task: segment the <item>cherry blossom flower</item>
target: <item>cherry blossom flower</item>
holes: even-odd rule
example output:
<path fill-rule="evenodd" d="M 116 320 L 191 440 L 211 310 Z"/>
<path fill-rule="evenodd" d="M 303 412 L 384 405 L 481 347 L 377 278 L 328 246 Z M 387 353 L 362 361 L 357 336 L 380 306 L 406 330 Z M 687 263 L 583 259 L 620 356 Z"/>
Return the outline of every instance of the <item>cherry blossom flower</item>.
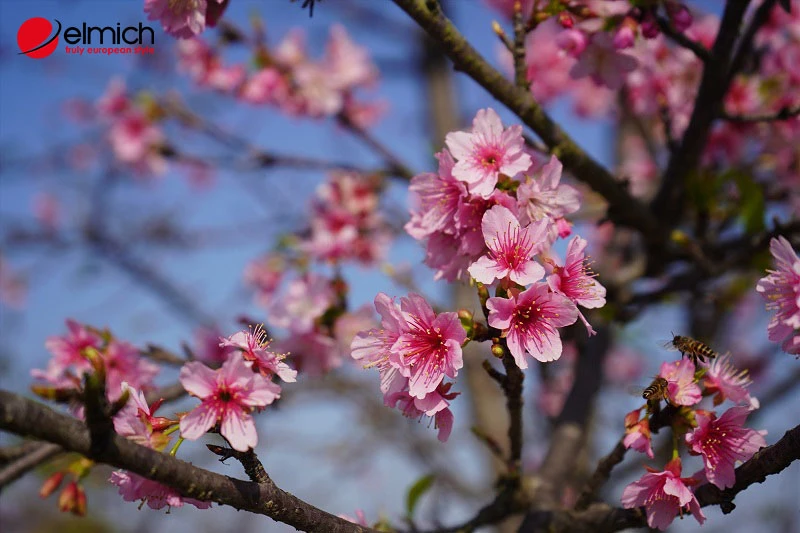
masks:
<path fill-rule="evenodd" d="M 584 251 L 588 242 L 580 237 L 576 236 L 568 243 L 567 254 L 564 266 L 552 265 L 552 273 L 547 278 L 547 282 L 551 290 L 565 296 L 577 305 L 587 308 L 596 308 L 603 307 L 606 302 L 605 298 L 606 292 L 605 287 L 598 283 L 586 261 Z M 590 336 L 596 333 L 582 313 L 579 311 L 578 316 L 585 325 Z"/>
<path fill-rule="evenodd" d="M 166 170 L 166 160 L 160 153 L 159 149 L 164 140 L 163 132 L 150 121 L 144 114 L 137 111 L 133 111 L 115 120 L 108 132 L 108 139 L 115 156 L 122 162 L 130 165 L 135 169 L 146 175 L 160 175 Z"/>
<path fill-rule="evenodd" d="M 693 362 L 689 359 L 681 359 L 672 363 L 662 363 L 659 374 L 659 376 L 668 381 L 668 396 L 669 402 L 675 405 L 691 406 L 699 402 L 702 398 L 701 389 L 694 380 L 695 366 Z"/>
<path fill-rule="evenodd" d="M 398 366 L 402 375 L 409 378 L 409 393 L 415 398 L 423 398 L 440 384 L 445 375 L 455 379 L 458 370 L 463 366 L 461 346 L 466 339 L 466 334 L 456 312 L 449 312 L 436 315 L 431 307 L 423 297 L 412 292 L 408 297 L 401 299 L 401 310 L 403 318 L 407 325 L 405 330 L 399 336 L 391 349 L 390 362 Z"/>
<path fill-rule="evenodd" d="M 433 417 L 434 427 L 438 429 L 437 437 L 440 442 L 446 442 L 450 435 L 454 419 L 452 412 L 449 408 L 449 404 L 459 393 L 450 393 L 451 383 L 440 383 L 434 390 L 428 393 L 423 397 L 414 397 L 407 391 L 400 391 L 389 394 L 387 400 L 387 406 L 400 409 L 407 418 L 419 418 L 425 416 Z"/>
<path fill-rule="evenodd" d="M 782 342 L 783 349 L 788 353 L 800 355 L 800 259 L 787 239 L 781 236 L 770 241 L 770 251 L 775 261 L 776 270 L 768 270 L 768 274 L 757 283 L 757 290 L 767 302 L 767 309 L 776 312 L 771 318 L 768 327 L 768 335 L 770 340 L 774 342 Z"/>
<path fill-rule="evenodd" d="M 529 354 L 539 361 L 546 362 L 557 360 L 562 355 L 562 344 L 557 328 L 573 324 L 577 319 L 578 311 L 574 304 L 563 295 L 550 292 L 545 283 L 536 283 L 526 290 L 517 294 L 512 290 L 507 298 L 494 297 L 488 299 L 487 306 L 490 312 L 488 321 L 490 326 L 503 330 L 506 335 L 509 349 L 519 367 L 524 370 L 528 367 L 525 353 Z"/>
<path fill-rule="evenodd" d="M 226 4 L 226 0 L 145 0 L 144 9 L 148 16 L 148 20 L 159 20 L 166 32 L 176 37 L 186 39 L 201 33 L 207 25 L 213 26 L 220 15 L 221 8 Z M 214 2 L 220 6 L 215 9 Z M 209 14 L 212 20 L 206 20 Z"/>
<path fill-rule="evenodd" d="M 501 173 L 512 177 L 527 170 L 532 162 L 530 156 L 525 152 L 521 125 L 516 125 L 504 130 L 501 120 L 492 108 L 478 110 L 473 123 L 472 132 L 452 132 L 446 135 L 446 143 L 450 151 L 457 161 L 453 169 L 453 176 L 468 184 L 471 193 L 487 198 L 491 195 Z"/>
<path fill-rule="evenodd" d="M 386 397 L 403 389 L 407 383 L 407 379 L 399 373 L 399 365 L 392 365 L 389 360 L 389 356 L 393 347 L 401 335 L 408 331 L 409 327 L 399 307 L 392 298 L 384 293 L 379 293 L 374 300 L 374 305 L 381 318 L 380 328 L 358 332 L 351 343 L 351 355 L 353 359 L 362 363 L 364 368 L 375 367 L 379 368 L 381 379 L 381 390 Z"/>
<path fill-rule="evenodd" d="M 147 403 L 143 392 L 131 386 L 127 383 L 123 383 L 121 389 L 129 393 L 129 398 L 126 404 L 113 419 L 114 429 L 116 433 L 140 445 L 160 451 L 164 450 L 170 441 L 169 436 L 164 435 L 162 425 L 169 422 L 166 418 L 153 416 L 161 401 L 155 403 L 152 409 Z"/>
<path fill-rule="evenodd" d="M 110 400 L 116 400 L 121 393 L 123 383 L 127 383 L 134 388 L 147 390 L 153 388 L 153 380 L 160 370 L 159 366 L 145 359 L 139 355 L 139 351 L 135 346 L 128 342 L 112 339 L 102 353 L 106 374 L 106 389 Z"/>
<path fill-rule="evenodd" d="M 496 279 L 503 279 L 507 277 L 512 281 L 521 285 L 527 285 L 539 280 L 545 275 L 545 269 L 531 257 L 540 251 L 548 226 L 548 221 L 541 221 L 522 227 L 519 221 L 509 209 L 498 205 L 489 210 L 484 214 L 481 226 L 486 245 L 490 251 L 470 266 L 468 271 L 476 281 L 489 285 Z"/>
<path fill-rule="evenodd" d="M 50 336 L 45 343 L 45 347 L 54 357 L 50 360 L 61 370 L 66 370 L 68 366 L 73 366 L 80 370 L 86 371 L 90 368 L 90 364 L 82 352 L 87 348 L 99 348 L 101 343 L 100 336 L 83 325 L 72 319 L 67 319 L 66 324 L 69 332 L 64 336 Z"/>
<path fill-rule="evenodd" d="M 409 191 L 417 201 L 418 207 L 412 213 L 411 219 L 405 226 L 406 231 L 416 239 L 422 239 L 438 231 L 455 234 L 457 230 L 456 216 L 461 203 L 466 200 L 467 190 L 463 183 L 453 177 L 452 170 L 455 164 L 451 154 L 445 149 L 435 155 L 439 162 L 439 168 L 437 173 L 424 173 L 414 176 L 409 187 Z"/>
<path fill-rule="evenodd" d="M 245 364 L 244 359 L 233 356 L 215 371 L 198 362 L 191 362 L 184 365 L 180 373 L 180 381 L 188 393 L 201 399 L 202 403 L 180 419 L 181 437 L 195 441 L 219 423 L 220 432 L 235 450 L 244 451 L 256 446 L 258 439 L 254 422 L 250 414 L 253 410 L 270 404 L 280 396 L 280 387 L 254 374 Z"/>
<path fill-rule="evenodd" d="M 691 478 L 681 478 L 681 460 L 677 458 L 667 464 L 664 471 L 659 472 L 648 468 L 649 472 L 639 480 L 628 485 L 624 490 L 622 496 L 622 506 L 627 509 L 645 506 L 648 526 L 662 530 L 666 529 L 678 514 L 689 511 L 699 523 L 703 524 L 705 517 L 695 496 L 689 488 L 695 481 Z"/>
<path fill-rule="evenodd" d="M 736 406 L 729 409 L 719 419 L 714 412 L 698 410 L 695 415 L 698 426 L 691 432 L 685 435 L 685 440 L 692 453 L 702 455 L 704 463 L 705 474 L 709 482 L 722 489 L 732 487 L 735 483 L 735 464 L 737 460 L 746 461 L 759 449 L 767 445 L 763 435 L 767 433 L 742 427 L 750 411 L 748 407 Z"/>
<path fill-rule="evenodd" d="M 297 372 L 282 360 L 286 357 L 268 349 L 271 342 L 260 323 L 254 328 L 238 332 L 227 338 L 219 338 L 219 346 L 239 349 L 247 365 L 255 372 L 268 379 L 275 375 L 279 376 L 284 382 L 290 383 L 296 381 Z"/>
<path fill-rule="evenodd" d="M 286 260 L 281 254 L 269 253 L 251 262 L 245 267 L 244 274 L 244 282 L 256 288 L 256 301 L 261 305 L 266 307 L 271 304 L 283 278 L 284 273 L 287 267 Z"/>
<path fill-rule="evenodd" d="M 286 354 L 298 372 L 311 377 L 319 377 L 342 365 L 342 354 L 338 349 L 337 342 L 327 333 L 323 333 L 316 330 L 303 333 L 294 333 L 280 340 L 275 342 L 275 350 Z"/>
<path fill-rule="evenodd" d="M 707 392 L 716 394 L 714 398 L 714 404 L 719 406 L 726 398 L 736 403 L 750 405 L 754 399 L 749 396 L 748 388 L 752 381 L 748 375 L 747 370 L 739 370 L 732 364 L 730 355 L 726 354 L 713 359 L 704 376 L 704 382 Z"/>
<path fill-rule="evenodd" d="M 631 448 L 642 453 L 646 454 L 652 459 L 654 456 L 651 445 L 652 441 L 648 418 L 639 419 L 641 408 L 630 412 L 625 417 L 625 436 L 623 439 L 623 444 L 626 449 Z"/>
<path fill-rule="evenodd" d="M 614 90 L 620 89 L 625 81 L 625 75 L 637 68 L 638 62 L 633 56 L 618 52 L 610 35 L 604 32 L 598 32 L 593 35 L 589 44 L 583 52 L 577 62 L 570 71 L 570 75 L 576 79 L 588 76 L 598 85 L 602 85 Z"/>
<path fill-rule="evenodd" d="M 321 316 L 334 303 L 334 295 L 328 279 L 313 273 L 309 273 L 301 278 L 291 281 L 288 285 L 285 293 L 282 298 L 273 302 L 270 309 L 271 323 L 278 327 L 286 328 L 295 333 L 308 333 L 313 329 L 314 321 Z"/>
<path fill-rule="evenodd" d="M 548 218 L 555 219 L 562 218 L 569 214 L 576 212 L 580 206 L 580 192 L 572 186 L 560 183 L 563 167 L 561 162 L 553 155 L 549 162 L 543 166 L 539 174 L 535 178 L 527 177 L 520 185 L 517 190 L 517 198 L 519 206 L 521 223 L 542 220 Z"/>
<path fill-rule="evenodd" d="M 165 507 L 174 508 L 181 508 L 186 502 L 200 509 L 206 509 L 211 507 L 211 503 L 181 496 L 177 491 L 159 483 L 142 477 L 136 474 L 121 470 L 112 472 L 109 481 L 118 487 L 123 500 L 131 502 L 139 501 L 146 502 L 150 509 L 159 510 Z"/>

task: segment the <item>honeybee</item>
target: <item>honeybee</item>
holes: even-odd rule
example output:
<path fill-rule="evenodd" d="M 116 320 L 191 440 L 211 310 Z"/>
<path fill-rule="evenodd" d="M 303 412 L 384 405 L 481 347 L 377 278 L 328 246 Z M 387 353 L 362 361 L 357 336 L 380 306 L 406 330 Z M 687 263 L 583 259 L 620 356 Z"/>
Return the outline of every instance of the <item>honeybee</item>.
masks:
<path fill-rule="evenodd" d="M 669 404 L 668 391 L 668 386 L 669 382 L 663 377 L 657 376 L 650 385 L 643 390 L 641 396 L 649 402 L 657 402 L 664 399 Z"/>
<path fill-rule="evenodd" d="M 675 335 L 672 340 L 667 342 L 667 347 L 680 351 L 683 357 L 688 357 L 697 367 L 698 361 L 705 363 L 708 360 L 716 358 L 719 354 L 706 344 L 702 342 L 686 336 Z"/>

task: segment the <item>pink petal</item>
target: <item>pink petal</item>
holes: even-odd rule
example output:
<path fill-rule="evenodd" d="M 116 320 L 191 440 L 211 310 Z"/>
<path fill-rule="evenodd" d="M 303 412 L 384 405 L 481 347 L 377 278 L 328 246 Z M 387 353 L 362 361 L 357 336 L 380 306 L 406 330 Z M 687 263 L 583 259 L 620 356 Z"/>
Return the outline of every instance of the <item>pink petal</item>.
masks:
<path fill-rule="evenodd" d="M 189 440 L 196 440 L 202 436 L 215 425 L 219 414 L 215 404 L 208 402 L 203 402 L 198 406 L 181 418 L 179 425 L 182 437 Z"/>
<path fill-rule="evenodd" d="M 220 430 L 221 434 L 226 438 L 234 449 L 244 452 L 250 448 L 254 448 L 257 444 L 258 437 L 253 419 L 249 414 L 245 414 L 240 408 L 234 407 L 230 407 L 223 416 Z"/>
<path fill-rule="evenodd" d="M 217 373 L 200 362 L 188 362 L 181 368 L 179 380 L 186 391 L 190 394 L 200 398 L 204 398 L 212 395 L 217 387 Z"/>

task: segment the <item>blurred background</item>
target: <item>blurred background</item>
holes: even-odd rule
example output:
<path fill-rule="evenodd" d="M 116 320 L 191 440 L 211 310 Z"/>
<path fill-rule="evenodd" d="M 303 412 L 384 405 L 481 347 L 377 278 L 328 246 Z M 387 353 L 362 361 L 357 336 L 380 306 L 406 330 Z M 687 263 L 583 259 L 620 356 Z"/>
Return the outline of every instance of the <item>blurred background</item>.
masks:
<path fill-rule="evenodd" d="M 147 24 L 141 2 L 5 0 L 0 5 L 0 274 L 3 286 L 0 307 L 0 380 L 4 388 L 25 394 L 31 384 L 30 370 L 46 366 L 45 338 L 66 333 L 65 318 L 103 327 L 140 347 L 151 343 L 179 353 L 182 342 L 196 347 L 199 327 L 214 325 L 226 336 L 240 329 L 239 317 L 266 318 L 242 276 L 247 265 L 305 222 L 314 190 L 327 176 L 322 170 L 240 165 L 237 158 L 250 146 L 272 153 L 378 168 L 384 163 L 374 149 L 330 119 L 293 118 L 272 108 L 247 104 L 199 86 L 176 68 L 175 40 L 158 30 L 152 56 L 73 56 L 58 52 L 41 61 L 17 55 L 16 32 L 22 22 L 37 15 L 69 25 Z M 491 498 L 495 471 L 488 453 L 470 432 L 491 400 L 476 393 L 482 386 L 460 379 L 453 435 L 445 445 L 438 442 L 433 428 L 383 407 L 376 374 L 346 360 L 340 368 L 322 377 L 301 376 L 296 386 L 286 385 L 280 405 L 258 417 L 260 458 L 278 486 L 332 513 L 352 515 L 360 508 L 371 523 L 383 516 L 402 524 L 407 491 L 420 477 L 433 473 L 436 481 L 416 512 L 419 524 L 452 524 L 469 517 Z M 436 170 L 433 154 L 442 148 L 445 132 L 468 126 L 476 110 L 491 105 L 509 125 L 516 120 L 477 85 L 453 70 L 408 18 L 390 2 L 331 0 L 317 2 L 312 19 L 298 2 L 232 0 L 224 20 L 243 29 L 260 19 L 272 44 L 297 29 L 305 33 L 310 56 L 321 56 L 332 24 L 342 24 L 354 42 L 367 48 L 381 75 L 369 98 L 385 104 L 385 112 L 369 129 L 370 135 L 415 173 Z M 87 483 L 89 514 L 85 519 L 58 512 L 54 498 L 39 500 L 38 489 L 52 465 L 7 487 L 0 498 L 0 523 L 7 532 L 291 531 L 290 527 L 228 508 L 200 511 L 188 506 L 166 513 L 123 502 L 106 480 L 110 470 L 101 466 Z M 203 133 L 173 125 L 164 127 L 169 143 L 218 163 L 212 166 L 169 165 L 163 175 L 144 177 L 114 163 L 103 128 L 81 113 L 104 94 L 113 79 L 123 80 L 131 93 L 179 94 L 187 107 L 245 143 L 227 145 Z M 661 363 L 674 358 L 659 343 L 691 328 L 684 304 L 678 299 L 649 308 L 623 326 L 615 327 L 605 385 L 597 401 L 584 469 L 591 471 L 594 459 L 608 452 L 623 432 L 623 415 L 642 403 L 627 389 L 646 385 Z M 763 407 L 747 424 L 767 431 L 770 444 L 797 420 L 797 362 L 766 341 L 767 315 L 753 289 L 751 297 L 724 317 L 713 347 L 733 352 L 738 365 L 750 368 Z M 346 266 L 341 273 L 350 285 L 350 309 L 370 304 L 378 291 L 400 296 L 416 287 L 444 309 L 453 300 L 453 289 L 444 282 L 434 282 L 420 246 L 401 231 L 408 217 L 407 182 L 391 179 L 381 201 L 388 220 L 398 230 L 385 261 L 395 270 Z M 737 511 L 724 517 L 717 508 L 706 508 L 706 531 L 799 531 L 800 466 L 796 465 L 737 497 Z M 565 396 L 558 363 L 545 373 L 530 369 L 525 384 L 526 467 L 534 470 L 545 449 L 551 423 Z M 610 169 L 620 166 L 619 121 L 613 116 L 584 116 L 569 97 L 548 103 L 552 116 L 595 158 Z M 494 64 L 505 68 L 490 22 L 503 16 L 481 0 L 445 2 L 449 14 L 473 45 Z M 617 502 L 623 486 L 643 473 L 644 456 L 630 453 L 603 492 L 608 501 Z M 245 476 L 237 463 L 219 464 L 200 443 L 186 442 L 180 456 L 199 465 L 235 477 Z M 248 62 L 247 51 L 230 45 L 223 55 L 232 62 Z M 590 254 L 597 227 L 577 221 L 576 233 L 589 239 Z M 102 216 L 107 241 L 93 238 L 90 221 Z M 166 367 L 158 378 L 163 386 L 176 380 L 178 369 Z M 678 520 L 670 530 L 690 531 L 699 527 L 693 520 Z M 583 216 L 588 220 L 596 203 L 587 190 Z M 164 408 L 171 413 L 195 404 L 186 400 Z M 686 474 L 701 468 L 696 458 L 683 466 Z M 211 29 L 201 37 L 217 43 L 221 33 Z M 718 2 L 696 2 L 706 9 L 719 10 Z M 17 441 L 2 433 L 3 446 Z"/>

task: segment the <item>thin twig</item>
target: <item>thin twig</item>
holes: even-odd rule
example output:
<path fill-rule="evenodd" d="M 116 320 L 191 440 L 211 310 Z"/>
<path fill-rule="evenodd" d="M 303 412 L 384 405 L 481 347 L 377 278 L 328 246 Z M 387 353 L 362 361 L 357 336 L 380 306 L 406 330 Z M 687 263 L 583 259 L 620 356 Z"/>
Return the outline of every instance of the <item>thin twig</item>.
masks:
<path fill-rule="evenodd" d="M 711 53 L 704 45 L 689 38 L 684 34 L 680 32 L 665 18 L 657 15 L 656 19 L 661 32 L 683 47 L 693 52 L 701 61 L 706 62 L 711 61 L 712 57 Z"/>
<path fill-rule="evenodd" d="M 724 112 L 721 114 L 721 118 L 732 122 L 743 123 L 781 121 L 788 120 L 800 116 L 800 106 L 796 106 L 794 107 L 784 107 L 776 113 L 759 114 L 749 115 L 732 115 Z"/>

